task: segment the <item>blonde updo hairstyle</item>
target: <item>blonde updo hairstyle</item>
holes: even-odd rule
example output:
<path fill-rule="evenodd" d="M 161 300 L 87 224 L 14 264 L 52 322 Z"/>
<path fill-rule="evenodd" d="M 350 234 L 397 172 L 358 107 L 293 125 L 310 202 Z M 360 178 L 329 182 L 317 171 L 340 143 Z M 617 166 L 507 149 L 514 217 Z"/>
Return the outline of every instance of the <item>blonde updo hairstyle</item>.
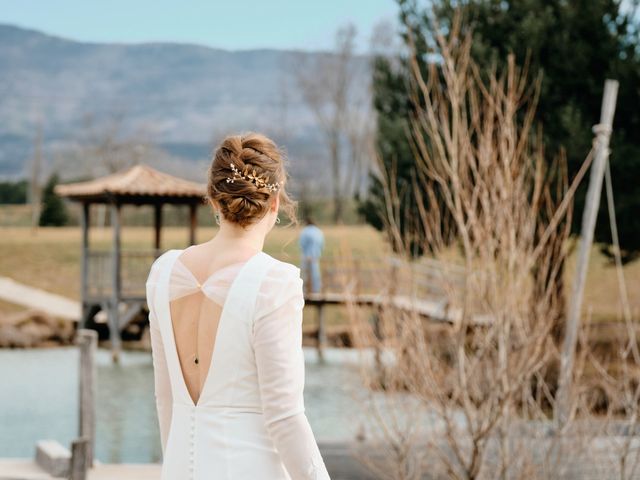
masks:
<path fill-rule="evenodd" d="M 284 212 L 292 223 L 296 223 L 296 202 L 291 199 L 285 189 L 287 174 L 285 168 L 286 159 L 282 151 L 270 138 L 258 133 L 251 132 L 246 134 L 228 136 L 219 144 L 214 153 L 212 162 L 208 170 L 207 200 L 213 205 L 217 205 L 224 219 L 244 227 L 257 222 L 267 214 L 275 195 L 279 195 L 280 203 L 280 211 Z M 279 188 L 273 192 L 266 186 L 259 186 L 250 180 L 236 177 L 233 182 L 228 182 L 227 178 L 233 178 L 234 173 L 231 167 L 232 162 L 240 172 L 248 171 L 265 180 L 267 184 L 279 184 Z"/>

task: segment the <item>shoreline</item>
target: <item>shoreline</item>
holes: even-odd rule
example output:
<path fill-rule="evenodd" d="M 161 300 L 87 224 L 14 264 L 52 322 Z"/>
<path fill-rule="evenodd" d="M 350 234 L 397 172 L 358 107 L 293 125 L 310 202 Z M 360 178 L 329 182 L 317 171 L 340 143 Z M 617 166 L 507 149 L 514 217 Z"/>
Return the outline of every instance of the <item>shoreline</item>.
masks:
<path fill-rule="evenodd" d="M 32 309 L 27 309 L 22 311 L 0 315 L 0 349 L 27 349 L 50 348 L 73 346 L 77 329 L 77 322 L 52 316 L 40 310 Z M 329 325 L 325 328 L 326 332 L 326 347 L 343 348 L 353 348 L 353 343 L 348 326 Z M 138 351 L 151 351 L 151 346 L 148 329 L 146 325 L 138 339 L 122 340 L 121 345 L 123 350 Z M 303 347 L 315 347 L 317 343 L 317 325 L 303 325 Z M 97 342 L 100 348 L 108 347 L 111 342 L 107 339 L 102 339 Z"/>

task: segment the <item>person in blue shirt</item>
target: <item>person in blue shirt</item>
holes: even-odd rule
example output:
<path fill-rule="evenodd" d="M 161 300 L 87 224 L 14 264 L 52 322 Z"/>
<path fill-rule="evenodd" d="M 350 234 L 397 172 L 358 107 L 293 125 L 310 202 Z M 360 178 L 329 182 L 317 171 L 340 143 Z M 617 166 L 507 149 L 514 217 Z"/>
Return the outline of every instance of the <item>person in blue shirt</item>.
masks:
<path fill-rule="evenodd" d="M 321 230 L 316 226 L 311 217 L 305 216 L 305 222 L 306 226 L 302 229 L 299 239 L 299 246 L 301 250 L 301 267 L 302 277 L 305 285 L 306 292 L 319 293 L 322 287 L 321 271 L 319 262 L 324 245 L 324 236 Z"/>

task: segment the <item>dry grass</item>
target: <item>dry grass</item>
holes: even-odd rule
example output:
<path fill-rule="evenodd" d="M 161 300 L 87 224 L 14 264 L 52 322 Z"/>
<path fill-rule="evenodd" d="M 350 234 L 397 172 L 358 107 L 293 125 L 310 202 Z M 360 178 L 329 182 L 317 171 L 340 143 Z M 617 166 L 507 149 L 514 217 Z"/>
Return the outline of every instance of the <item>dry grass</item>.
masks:
<path fill-rule="evenodd" d="M 52 228 L 40 228 L 35 233 L 26 227 L 0 227 L 0 275 L 79 300 L 80 250 L 80 229 L 76 227 Z M 614 266 L 594 247 L 592 253 L 585 295 L 585 309 L 590 312 L 595 322 L 618 322 L 621 318 L 621 309 L 619 300 Z M 327 240 L 327 256 L 336 255 L 343 244 L 361 255 L 377 257 L 387 250 L 382 235 L 369 226 L 323 226 Z M 298 259 L 296 239 L 299 229 L 278 228 L 267 237 L 266 251 L 279 258 L 295 263 Z M 624 273 L 629 286 L 630 299 L 634 318 L 640 319 L 640 261 L 635 261 L 625 266 Z M 124 229 L 123 240 L 125 246 L 144 248 L 153 244 L 153 232 L 151 228 L 129 226 Z M 187 230 L 179 227 L 166 227 L 163 231 L 163 248 L 183 248 L 186 244 Z M 91 241 L 97 246 L 108 249 L 110 242 L 110 229 L 92 230 Z M 203 242 L 215 235 L 215 228 L 198 229 L 197 242 Z M 20 311 L 21 307 L 0 301 L 0 312 Z M 346 318 L 340 308 L 328 316 L 335 322 L 341 323 Z M 569 258 L 566 274 L 568 283 L 572 280 L 574 255 Z"/>
<path fill-rule="evenodd" d="M 41 228 L 34 232 L 28 227 L 0 227 L 0 276 L 7 276 L 17 281 L 78 300 L 80 296 L 80 250 L 81 232 L 79 227 Z M 341 248 L 347 247 L 363 255 L 380 255 L 385 249 L 381 235 L 372 228 L 365 226 L 325 226 L 324 230 L 326 238 L 326 257 L 335 256 Z M 277 258 L 297 264 L 299 257 L 297 243 L 299 228 L 275 228 L 266 239 L 265 250 Z M 153 228 L 128 226 L 123 229 L 123 248 L 150 248 L 153 243 Z M 187 229 L 179 227 L 164 227 L 162 245 L 164 249 L 186 247 L 188 234 Z M 95 248 L 110 248 L 111 230 L 107 229 L 92 229 L 90 243 Z M 344 309 L 340 307 L 327 307 L 326 316 L 328 325 L 345 325 L 347 321 Z M 197 242 L 203 242 L 215 235 L 216 228 L 204 227 L 197 230 Z M 22 307 L 0 300 L 0 314 L 22 311 Z M 315 322 L 315 313 L 309 309 L 305 312 L 305 321 Z"/>

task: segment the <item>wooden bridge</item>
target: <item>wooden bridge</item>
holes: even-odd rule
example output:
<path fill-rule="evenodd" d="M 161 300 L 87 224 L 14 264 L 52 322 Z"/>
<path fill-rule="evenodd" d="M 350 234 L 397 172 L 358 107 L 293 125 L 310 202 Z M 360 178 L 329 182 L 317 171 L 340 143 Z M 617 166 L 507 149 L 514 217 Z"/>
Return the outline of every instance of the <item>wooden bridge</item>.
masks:
<path fill-rule="evenodd" d="M 375 311 L 389 306 L 401 311 L 411 312 L 434 322 L 456 323 L 461 319 L 461 312 L 449 304 L 451 289 L 463 289 L 464 271 L 461 267 L 425 259 L 410 264 L 397 258 L 387 257 L 359 257 L 353 258 L 325 257 L 320 261 L 324 289 L 318 293 L 305 293 L 305 306 L 316 309 L 317 329 L 314 334 L 320 355 L 327 342 L 325 312 L 325 306 L 336 305 L 354 305 L 371 308 Z M 113 266 L 111 250 L 89 250 L 86 255 L 86 275 L 83 290 L 84 316 L 79 302 L 20 284 L 8 278 L 0 278 L 2 297 L 6 300 L 42 310 L 54 316 L 79 322 L 79 328 L 91 328 L 99 331 L 103 338 L 113 336 L 116 332 L 109 317 L 109 299 L 114 297 Z M 139 337 L 146 326 L 148 312 L 145 285 L 151 264 L 163 251 L 154 249 L 128 249 L 120 250 L 117 339 Z M 475 323 L 485 323 L 487 319 L 479 316 L 474 319 Z"/>
<path fill-rule="evenodd" d="M 317 347 L 321 360 L 323 347 L 327 344 L 324 309 L 328 305 L 351 305 L 371 308 L 375 332 L 380 334 L 380 311 L 387 308 L 416 315 L 428 321 L 455 325 L 462 321 L 463 313 L 461 309 L 451 303 L 452 299 L 459 298 L 465 286 L 466 274 L 465 269 L 461 266 L 428 258 L 423 258 L 413 261 L 391 256 L 371 257 L 348 257 L 324 257 L 321 261 L 322 280 L 323 290 L 318 293 L 305 293 L 305 305 L 317 308 Z M 485 325 L 491 321 L 490 315 L 474 314 L 469 320 L 475 325 Z"/>

